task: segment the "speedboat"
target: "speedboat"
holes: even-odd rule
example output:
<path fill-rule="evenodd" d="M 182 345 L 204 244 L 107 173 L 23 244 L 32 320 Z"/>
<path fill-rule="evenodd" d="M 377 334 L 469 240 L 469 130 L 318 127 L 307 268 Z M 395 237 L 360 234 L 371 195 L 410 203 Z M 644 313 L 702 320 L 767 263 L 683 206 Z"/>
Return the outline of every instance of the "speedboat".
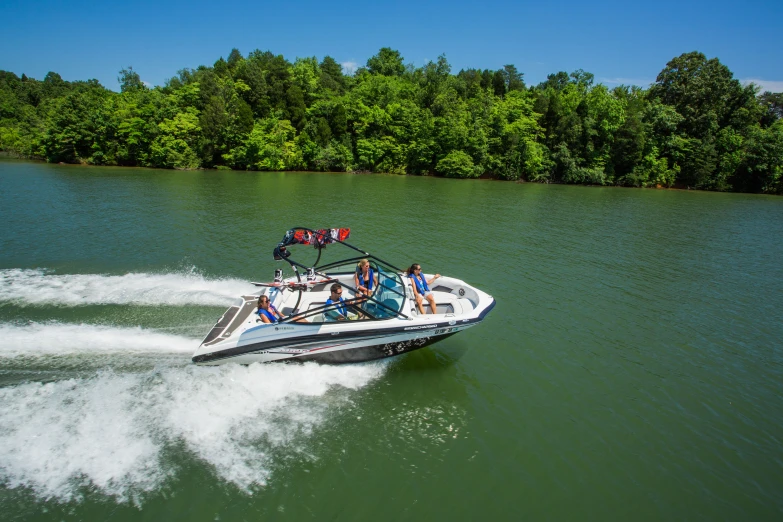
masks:
<path fill-rule="evenodd" d="M 293 228 L 274 249 L 274 259 L 287 263 L 294 274 L 284 279 L 282 269 L 276 269 L 274 281 L 269 283 L 252 283 L 261 291 L 243 296 L 224 313 L 204 339 L 191 359 L 198 365 L 216 365 L 228 363 L 249 364 L 258 362 L 315 361 L 322 363 L 352 363 L 400 355 L 432 344 L 480 323 L 496 304 L 493 297 L 457 278 L 442 276 L 433 281 L 431 290 L 437 313 L 432 315 L 429 303 L 425 300 L 425 313 L 421 314 L 416 304 L 411 279 L 405 271 L 367 252 L 347 243 L 351 229 L 321 229 Z M 364 297 L 355 286 L 357 262 L 367 259 L 377 282 L 370 295 Z M 284 318 L 274 323 L 260 322 L 257 305 L 260 295 L 265 295 Z M 318 258 L 309 266 L 293 259 L 293 248 L 302 249 L 307 246 L 314 247 Z M 332 262 L 319 263 L 326 246 L 346 249 L 351 257 Z M 331 286 L 339 285 L 346 303 L 328 303 Z M 422 274 L 429 281 L 433 274 Z"/>

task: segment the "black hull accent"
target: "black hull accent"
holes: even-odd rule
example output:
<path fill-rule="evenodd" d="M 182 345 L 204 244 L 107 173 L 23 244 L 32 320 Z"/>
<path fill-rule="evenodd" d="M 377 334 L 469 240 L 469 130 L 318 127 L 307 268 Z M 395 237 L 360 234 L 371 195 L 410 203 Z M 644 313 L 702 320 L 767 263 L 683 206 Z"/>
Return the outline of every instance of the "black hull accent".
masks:
<path fill-rule="evenodd" d="M 315 353 L 277 361 L 282 362 L 290 361 L 305 362 L 312 361 L 324 364 L 338 364 L 363 362 L 401 355 L 431 345 L 455 334 L 455 333 L 405 341 L 393 342 L 357 348 L 320 353 Z"/>
<path fill-rule="evenodd" d="M 495 307 L 496 303 L 497 302 L 493 299 L 490 305 L 486 308 L 480 313 L 478 318 L 478 322 L 482 321 L 491 310 Z"/>
<path fill-rule="evenodd" d="M 341 343 L 376 337 L 383 337 L 397 334 L 410 333 L 409 329 L 404 327 L 372 330 L 356 332 L 344 332 L 332 334 L 325 334 L 305 335 L 293 338 L 280 339 L 231 348 L 213 353 L 196 356 L 191 359 L 195 363 L 206 363 L 224 359 L 228 359 L 245 354 L 267 350 L 271 351 L 281 348 L 296 348 L 305 346 L 309 344 L 326 342 L 335 343 Z M 451 328 L 456 326 L 446 322 L 420 328 L 414 327 L 414 330 L 420 331 L 424 334 L 434 332 L 439 329 Z M 481 318 L 469 320 L 463 320 L 456 323 L 460 326 L 470 325 L 481 321 Z"/>
<path fill-rule="evenodd" d="M 319 344 L 326 342 L 348 342 L 370 337 L 376 337 L 404 332 L 400 329 L 387 329 L 382 331 L 366 331 L 347 334 L 345 333 L 305 335 L 293 338 L 287 338 L 274 340 L 227 349 L 213 353 L 193 357 L 192 362 L 197 363 L 211 362 L 223 359 L 227 359 L 250 353 L 267 350 L 271 351 L 282 348 L 304 348 L 308 345 Z"/>

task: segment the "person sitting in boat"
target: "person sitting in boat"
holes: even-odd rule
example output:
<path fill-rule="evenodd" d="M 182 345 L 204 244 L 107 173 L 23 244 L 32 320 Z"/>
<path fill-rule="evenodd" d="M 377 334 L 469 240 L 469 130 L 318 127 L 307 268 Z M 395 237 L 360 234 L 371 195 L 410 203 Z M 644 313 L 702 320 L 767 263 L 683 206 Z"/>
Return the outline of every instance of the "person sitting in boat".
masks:
<path fill-rule="evenodd" d="M 378 277 L 371 268 L 368 259 L 360 259 L 357 270 L 354 276 L 354 281 L 355 287 L 358 291 L 357 298 L 365 299 L 372 294 L 373 288 L 377 287 L 378 281 Z"/>
<path fill-rule="evenodd" d="M 284 318 L 280 312 L 271 304 L 267 295 L 261 295 L 258 299 L 258 311 L 257 313 L 259 317 L 258 321 L 268 324 L 275 323 Z"/>
<path fill-rule="evenodd" d="M 325 319 L 331 321 L 340 321 L 349 319 L 348 310 L 348 306 L 349 302 L 342 297 L 342 286 L 338 283 L 334 283 L 330 288 L 330 298 L 326 300 L 325 304 L 329 305 L 337 303 L 336 307 L 328 311 L 324 312 Z"/>
<path fill-rule="evenodd" d="M 424 298 L 429 302 L 432 314 L 437 314 L 437 310 L 434 297 L 428 286 L 440 277 L 440 274 L 436 274 L 428 281 L 422 273 L 420 264 L 414 264 L 408 269 L 408 275 L 413 281 L 413 291 L 420 314 L 426 314 L 423 305 Z"/>

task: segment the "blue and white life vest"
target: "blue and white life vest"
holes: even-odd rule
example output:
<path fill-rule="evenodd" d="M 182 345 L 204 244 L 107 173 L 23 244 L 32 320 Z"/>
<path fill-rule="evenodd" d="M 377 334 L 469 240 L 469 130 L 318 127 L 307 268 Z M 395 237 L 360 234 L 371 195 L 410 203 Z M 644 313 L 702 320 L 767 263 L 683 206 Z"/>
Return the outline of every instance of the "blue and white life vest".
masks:
<path fill-rule="evenodd" d="M 261 314 L 265 315 L 272 323 L 277 323 L 278 319 L 271 311 L 263 309 L 264 308 L 259 308 L 258 315 L 261 316 Z"/>
<path fill-rule="evenodd" d="M 344 303 L 344 298 L 340 297 L 339 300 L 340 305 L 337 305 L 335 309 L 342 315 L 347 318 L 347 308 L 345 304 Z M 325 305 L 330 305 L 336 303 L 330 297 L 325 303 Z"/>
<path fill-rule="evenodd" d="M 368 283 L 366 287 L 368 291 L 372 291 L 374 280 L 374 273 L 371 267 L 368 271 L 369 279 Z M 359 287 L 364 285 L 363 273 L 359 267 L 357 277 L 359 281 Z"/>
<path fill-rule="evenodd" d="M 421 280 L 414 273 L 409 276 L 412 278 L 416 285 L 418 292 L 423 295 L 425 292 L 430 291 L 426 278 L 422 273 Z"/>

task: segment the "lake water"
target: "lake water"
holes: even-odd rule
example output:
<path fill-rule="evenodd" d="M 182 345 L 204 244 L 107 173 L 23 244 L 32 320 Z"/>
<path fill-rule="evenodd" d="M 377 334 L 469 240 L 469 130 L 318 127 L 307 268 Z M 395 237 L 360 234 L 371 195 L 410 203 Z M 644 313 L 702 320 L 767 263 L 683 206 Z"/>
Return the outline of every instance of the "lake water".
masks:
<path fill-rule="evenodd" d="M 690 520 L 782 520 L 783 509 L 783 198 L 754 195 L 563 186 L 374 175 L 291 173 L 194 172 L 61 166 L 5 159 L 0 162 L 0 505 L 4 520 Z M 254 281 L 273 278 L 272 247 L 293 227 L 352 227 L 350 242 L 402 267 L 418 261 L 426 270 L 461 278 L 495 296 L 497 305 L 484 323 L 457 336 L 399 358 L 349 366 L 289 365 L 195 367 L 189 356 L 224 309 Z"/>

